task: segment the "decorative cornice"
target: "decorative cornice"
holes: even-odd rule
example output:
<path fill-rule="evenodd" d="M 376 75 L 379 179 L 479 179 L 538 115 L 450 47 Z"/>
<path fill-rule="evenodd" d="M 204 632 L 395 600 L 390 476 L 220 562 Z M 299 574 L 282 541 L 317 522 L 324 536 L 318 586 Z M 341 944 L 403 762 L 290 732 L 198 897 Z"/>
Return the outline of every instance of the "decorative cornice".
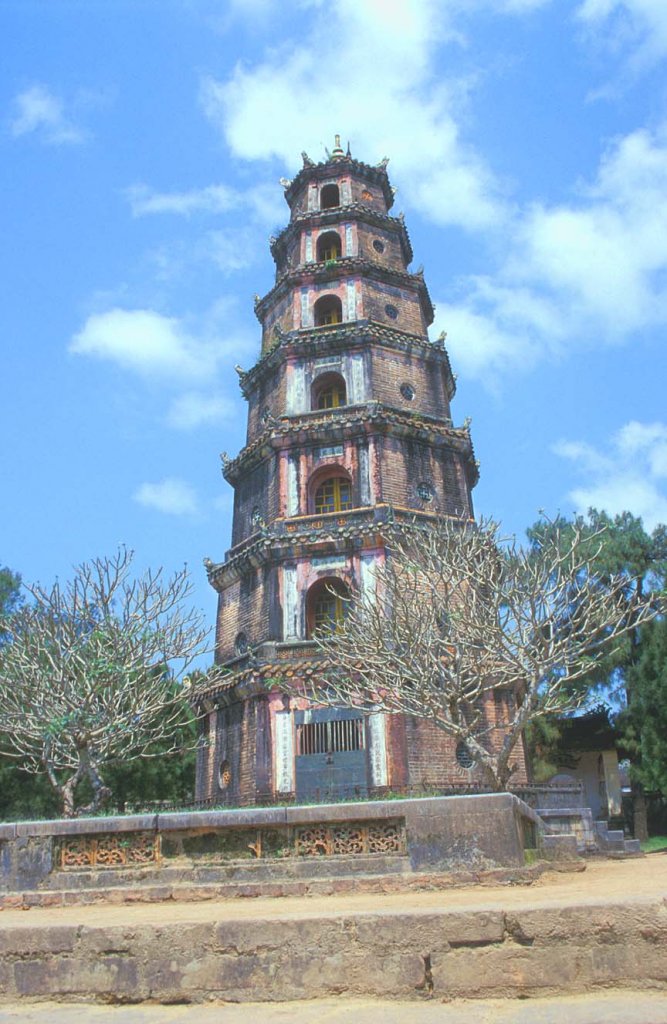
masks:
<path fill-rule="evenodd" d="M 268 374 L 273 373 L 281 361 L 289 354 L 321 356 L 323 348 L 327 355 L 339 349 L 349 351 L 352 347 L 357 348 L 372 343 L 394 350 L 405 352 L 418 348 L 425 358 L 438 360 L 444 363 L 447 379 L 448 399 L 453 399 L 456 389 L 455 377 L 452 372 L 448 354 L 441 339 L 432 342 L 422 335 L 414 335 L 375 321 L 364 319 L 332 325 L 304 328 L 288 332 L 277 331 L 274 346 L 264 353 L 253 367 L 242 375 L 240 381 L 241 390 L 246 398 Z"/>
<path fill-rule="evenodd" d="M 223 460 L 223 475 L 230 484 L 234 484 L 240 476 L 277 451 L 299 445 L 335 441 L 370 433 L 379 433 L 402 437 L 406 436 L 426 444 L 449 447 L 457 451 L 467 459 L 474 459 L 474 452 L 468 426 L 454 427 L 451 420 L 445 420 L 422 413 L 400 410 L 394 407 L 373 401 L 357 405 L 340 407 L 335 409 L 282 417 L 269 424 L 257 439 L 243 449 L 236 458 Z"/>
<path fill-rule="evenodd" d="M 361 547 L 381 546 L 392 531 L 413 529 L 417 525 L 431 525 L 444 514 L 442 510 L 430 512 L 382 504 L 318 515 L 299 516 L 276 520 L 229 551 L 224 562 L 206 564 L 208 581 L 219 593 L 251 570 L 269 563 L 273 564 L 297 558 L 348 553 Z M 460 515 L 450 515 L 450 519 L 462 520 Z"/>
<path fill-rule="evenodd" d="M 394 195 L 386 171 L 386 162 L 383 161 L 375 167 L 354 159 L 349 156 L 344 156 L 314 164 L 312 162 L 302 167 L 295 177 L 285 187 L 285 197 L 291 208 L 298 192 L 310 181 L 342 176 L 341 172 L 352 174 L 381 187 L 388 209 L 393 205 Z"/>
<path fill-rule="evenodd" d="M 276 264 L 280 264 L 292 235 L 297 234 L 305 228 L 333 225 L 352 219 L 360 220 L 372 224 L 397 231 L 407 266 L 413 260 L 413 251 L 408 231 L 402 214 L 397 217 L 393 217 L 365 204 L 356 201 L 345 205 L 324 210 L 307 211 L 296 214 L 278 236 L 270 238 L 270 250 Z"/>
<path fill-rule="evenodd" d="M 324 659 L 314 641 L 301 641 L 293 644 L 285 643 L 268 643 L 261 646 L 267 650 L 248 656 L 244 664 L 235 666 L 229 665 L 221 666 L 229 669 L 229 675 L 212 686 L 198 690 L 195 700 L 196 704 L 221 698 L 221 703 L 230 703 L 234 700 L 242 700 L 254 695 L 282 688 L 288 680 L 293 683 L 294 677 L 304 677 L 309 679 L 320 671 Z"/>
<path fill-rule="evenodd" d="M 387 281 L 394 284 L 401 284 L 417 291 L 423 304 L 425 317 L 428 324 L 432 323 L 434 316 L 434 309 L 422 272 L 412 273 L 395 269 L 365 257 L 353 256 L 319 263 L 315 262 L 301 265 L 297 268 L 291 268 L 285 271 L 271 290 L 262 298 L 255 302 L 254 311 L 262 326 L 270 309 L 286 293 L 310 281 L 331 280 L 362 274 L 368 279 Z"/>

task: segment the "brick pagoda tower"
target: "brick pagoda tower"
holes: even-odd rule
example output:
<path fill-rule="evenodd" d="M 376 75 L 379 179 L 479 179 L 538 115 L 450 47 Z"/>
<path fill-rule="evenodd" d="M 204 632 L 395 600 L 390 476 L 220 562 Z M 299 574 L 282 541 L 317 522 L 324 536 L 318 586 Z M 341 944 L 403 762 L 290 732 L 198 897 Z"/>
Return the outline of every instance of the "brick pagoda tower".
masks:
<path fill-rule="evenodd" d="M 248 408 L 247 444 L 234 460 L 223 455 L 223 475 L 235 490 L 232 545 L 222 563 L 207 562 L 208 579 L 219 595 L 215 660 L 229 671 L 226 681 L 206 694 L 204 727 L 209 733 L 198 766 L 197 799 L 234 804 L 358 794 L 387 789 L 470 786 L 475 770 L 457 753 L 452 740 L 425 720 L 311 707 L 306 700 L 286 696 L 279 682 L 311 675 L 318 655 L 312 632 L 342 616 L 342 598 L 353 581 L 362 588 L 372 585 L 372 565 L 384 559 L 383 527 L 392 520 L 441 515 L 472 517 L 471 491 L 478 477 L 468 427 L 454 427 L 449 413 L 455 385 L 443 339 L 427 339 L 434 312 L 421 269 L 410 273 L 412 250 L 403 216 L 390 216 L 393 198 L 384 160 L 374 167 L 354 159 L 337 145 L 325 162 L 316 164 L 303 154 L 303 167 L 292 181 L 283 180 L 290 222 L 270 246 L 276 266 L 275 286 L 254 305 L 262 330 L 261 357 L 248 372 L 237 369 Z"/>

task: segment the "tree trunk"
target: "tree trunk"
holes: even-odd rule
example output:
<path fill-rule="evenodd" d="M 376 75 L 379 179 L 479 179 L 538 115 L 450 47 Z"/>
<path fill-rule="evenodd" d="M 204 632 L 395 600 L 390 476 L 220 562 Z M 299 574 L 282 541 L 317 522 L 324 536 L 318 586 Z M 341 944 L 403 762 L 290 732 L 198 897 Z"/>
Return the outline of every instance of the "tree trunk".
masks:
<path fill-rule="evenodd" d="M 72 776 L 65 784 L 55 787 L 61 803 L 63 817 L 67 818 L 71 818 L 75 817 L 75 796 L 76 776 Z"/>
<path fill-rule="evenodd" d="M 641 784 L 637 782 L 632 782 L 633 825 L 634 838 L 644 841 L 648 838 L 647 809 L 646 800 L 643 788 Z"/>

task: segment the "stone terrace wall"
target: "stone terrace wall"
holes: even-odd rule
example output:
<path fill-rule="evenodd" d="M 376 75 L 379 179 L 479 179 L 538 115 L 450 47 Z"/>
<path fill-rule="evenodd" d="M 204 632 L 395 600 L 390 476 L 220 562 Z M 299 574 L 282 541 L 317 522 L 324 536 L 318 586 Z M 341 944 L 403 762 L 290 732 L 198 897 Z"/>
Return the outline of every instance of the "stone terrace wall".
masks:
<path fill-rule="evenodd" d="M 76 870 L 79 884 L 85 884 L 85 876 L 131 871 L 134 883 L 139 872 L 159 872 L 178 863 L 221 865 L 245 861 L 249 870 L 265 865 L 269 875 L 288 874 L 296 864 L 302 877 L 312 863 L 312 875 L 322 874 L 324 858 L 332 874 L 379 870 L 465 869 L 523 865 L 525 847 L 535 847 L 541 823 L 535 812 L 511 793 L 322 805 L 278 807 L 0 824 L 0 887 L 5 891 L 58 887 L 67 873 Z"/>

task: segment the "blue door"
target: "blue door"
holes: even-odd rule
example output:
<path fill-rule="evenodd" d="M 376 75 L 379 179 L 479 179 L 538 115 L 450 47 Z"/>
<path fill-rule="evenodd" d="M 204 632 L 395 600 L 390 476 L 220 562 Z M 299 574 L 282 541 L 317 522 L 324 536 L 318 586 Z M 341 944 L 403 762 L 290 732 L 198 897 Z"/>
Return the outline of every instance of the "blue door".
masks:
<path fill-rule="evenodd" d="M 368 794 L 367 766 L 364 718 L 356 711 L 345 709 L 320 709 L 295 712 L 296 738 L 296 797 L 298 801 L 325 801 L 355 798 L 365 798 Z"/>

